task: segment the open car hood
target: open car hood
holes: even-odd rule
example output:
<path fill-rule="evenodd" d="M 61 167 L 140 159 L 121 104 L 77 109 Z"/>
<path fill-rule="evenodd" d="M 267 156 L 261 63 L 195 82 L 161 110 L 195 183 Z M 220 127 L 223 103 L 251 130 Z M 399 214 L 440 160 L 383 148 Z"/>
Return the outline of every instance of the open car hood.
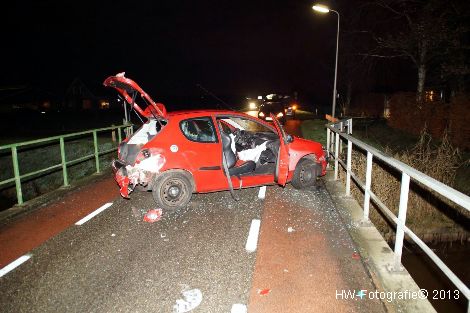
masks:
<path fill-rule="evenodd" d="M 114 88 L 122 95 L 126 102 L 128 102 L 139 114 L 147 118 L 154 116 L 155 117 L 167 118 L 167 112 L 165 107 L 162 103 L 158 103 L 154 102 L 152 98 L 136 83 L 132 80 L 126 77 L 124 72 L 116 75 L 108 77 L 103 83 L 105 86 Z M 136 103 L 139 102 L 140 104 Z"/>

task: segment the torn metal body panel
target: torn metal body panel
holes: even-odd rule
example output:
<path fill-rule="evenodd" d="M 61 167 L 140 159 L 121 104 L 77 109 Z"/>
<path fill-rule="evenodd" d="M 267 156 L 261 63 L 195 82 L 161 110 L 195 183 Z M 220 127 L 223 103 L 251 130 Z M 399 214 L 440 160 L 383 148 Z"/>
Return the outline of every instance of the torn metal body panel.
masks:
<path fill-rule="evenodd" d="M 120 187 L 120 192 L 123 197 L 128 198 L 131 191 L 138 185 L 147 186 L 152 180 L 157 173 L 159 173 L 165 162 L 165 157 L 151 148 L 142 151 L 138 154 L 134 163 L 126 165 L 124 162 L 118 159 L 113 162 L 113 168 L 115 171 L 115 177 L 117 182 Z"/>

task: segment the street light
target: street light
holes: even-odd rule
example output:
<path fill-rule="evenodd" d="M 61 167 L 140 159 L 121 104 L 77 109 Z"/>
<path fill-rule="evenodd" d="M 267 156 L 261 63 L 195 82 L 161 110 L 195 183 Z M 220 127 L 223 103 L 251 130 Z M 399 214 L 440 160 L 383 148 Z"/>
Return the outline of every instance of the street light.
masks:
<path fill-rule="evenodd" d="M 337 15 L 337 27 L 336 48 L 335 70 L 334 81 L 333 95 L 332 108 L 332 116 L 334 119 L 335 115 L 336 100 L 337 92 L 337 76 L 338 60 L 339 40 L 340 18 L 340 16 L 338 12 L 329 8 L 326 6 L 318 4 L 316 4 L 311 8 L 315 11 L 324 14 L 331 12 L 329 11 L 336 13 Z"/>

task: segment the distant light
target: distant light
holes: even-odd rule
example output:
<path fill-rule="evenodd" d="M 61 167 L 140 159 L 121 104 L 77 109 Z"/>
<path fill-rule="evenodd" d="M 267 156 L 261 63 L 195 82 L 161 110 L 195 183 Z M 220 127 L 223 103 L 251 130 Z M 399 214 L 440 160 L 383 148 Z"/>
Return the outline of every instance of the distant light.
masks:
<path fill-rule="evenodd" d="M 256 97 L 260 100 L 262 100 L 263 97 L 261 96 Z"/>
<path fill-rule="evenodd" d="M 100 102 L 100 109 L 109 109 L 110 105 L 108 101 L 104 100 L 103 100 L 101 101 Z"/>
<path fill-rule="evenodd" d="M 262 117 L 266 116 L 265 115 L 263 112 L 259 112 L 259 116 Z"/>
<path fill-rule="evenodd" d="M 295 103 L 292 107 L 293 110 L 297 110 L 297 106 Z"/>
<path fill-rule="evenodd" d="M 281 112 L 280 111 L 277 115 L 278 118 L 283 116 L 284 114 Z"/>
<path fill-rule="evenodd" d="M 249 104 L 249 108 L 252 109 L 256 109 L 257 107 L 255 102 L 250 102 Z"/>
<path fill-rule="evenodd" d="M 47 113 L 45 111 L 41 111 L 42 115 L 43 114 Z"/>
<path fill-rule="evenodd" d="M 329 13 L 330 9 L 326 6 L 322 5 L 317 5 L 317 4 L 313 6 L 312 9 L 318 12 L 323 13 Z"/>

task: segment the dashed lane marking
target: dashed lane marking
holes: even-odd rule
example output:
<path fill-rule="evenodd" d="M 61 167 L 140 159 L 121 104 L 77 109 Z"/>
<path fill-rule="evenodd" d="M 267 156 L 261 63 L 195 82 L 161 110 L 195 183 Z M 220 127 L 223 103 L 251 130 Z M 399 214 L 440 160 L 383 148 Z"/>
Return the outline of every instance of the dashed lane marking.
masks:
<path fill-rule="evenodd" d="M 258 219 L 253 219 L 251 223 L 250 229 L 245 248 L 247 252 L 252 252 L 256 251 L 260 226 L 260 220 Z"/>
<path fill-rule="evenodd" d="M 266 191 L 266 186 L 261 186 L 263 187 L 260 187 L 258 195 L 259 200 L 260 199 L 265 199 Z"/>
<path fill-rule="evenodd" d="M 246 305 L 242 304 L 233 304 L 230 313 L 247 313 L 247 309 Z"/>
<path fill-rule="evenodd" d="M 83 218 L 74 224 L 79 226 L 85 223 L 108 208 L 111 206 L 112 206 L 113 203 L 106 203 L 106 204 L 102 206 L 93 212 Z"/>
<path fill-rule="evenodd" d="M 23 263 L 30 259 L 32 255 L 30 254 L 26 254 L 17 259 L 6 266 L 4 268 L 0 269 L 0 277 L 2 277 L 19 266 Z"/>

